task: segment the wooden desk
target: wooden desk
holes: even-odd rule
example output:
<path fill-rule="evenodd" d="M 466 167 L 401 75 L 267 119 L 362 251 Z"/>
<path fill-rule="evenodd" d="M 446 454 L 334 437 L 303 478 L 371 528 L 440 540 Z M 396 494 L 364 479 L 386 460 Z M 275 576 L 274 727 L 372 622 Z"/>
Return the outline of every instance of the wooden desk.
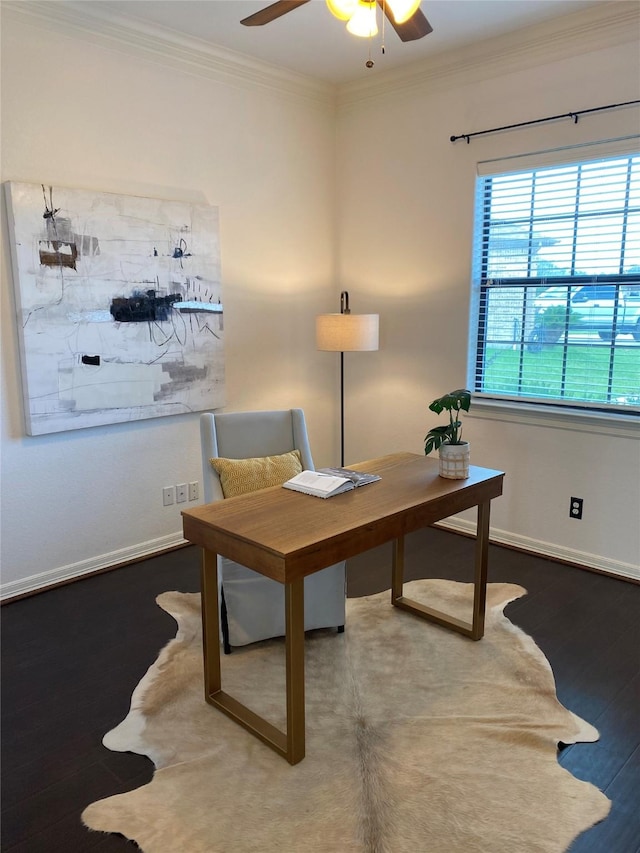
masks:
<path fill-rule="evenodd" d="M 393 541 L 391 604 L 451 628 L 477 641 L 484 635 L 490 501 L 502 494 L 503 472 L 471 466 L 468 480 L 449 480 L 438 477 L 438 461 L 411 453 L 397 453 L 351 466 L 381 475 L 381 480 L 325 500 L 276 487 L 182 511 L 184 538 L 203 547 L 201 596 L 202 602 L 205 698 L 295 765 L 305 756 L 304 636 L 304 577 L 383 543 Z M 217 566 L 218 553 L 285 585 L 287 732 L 281 731 L 222 690 L 220 655 Z M 468 624 L 403 597 L 404 535 L 463 511 L 478 506 L 472 622 Z"/>

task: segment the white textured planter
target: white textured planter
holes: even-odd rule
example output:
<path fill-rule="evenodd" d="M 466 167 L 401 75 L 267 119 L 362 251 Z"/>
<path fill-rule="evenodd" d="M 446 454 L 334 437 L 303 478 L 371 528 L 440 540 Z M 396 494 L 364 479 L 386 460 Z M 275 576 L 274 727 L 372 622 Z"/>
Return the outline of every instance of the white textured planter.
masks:
<path fill-rule="evenodd" d="M 439 475 L 444 478 L 451 479 L 463 479 L 468 478 L 469 473 L 470 446 L 469 442 L 463 442 L 462 444 L 454 445 L 446 443 L 442 444 L 439 449 L 440 466 Z"/>

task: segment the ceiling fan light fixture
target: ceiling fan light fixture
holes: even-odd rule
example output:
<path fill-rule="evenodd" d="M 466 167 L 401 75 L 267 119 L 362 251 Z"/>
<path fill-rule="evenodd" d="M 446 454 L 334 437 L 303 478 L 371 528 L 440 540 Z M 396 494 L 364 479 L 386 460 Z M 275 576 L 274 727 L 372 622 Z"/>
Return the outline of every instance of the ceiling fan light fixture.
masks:
<path fill-rule="evenodd" d="M 369 38 L 376 35 L 378 31 L 376 16 L 376 4 L 375 0 L 358 0 L 356 9 L 347 24 L 347 30 L 352 34 L 360 37 Z"/>
<path fill-rule="evenodd" d="M 402 24 L 411 18 L 420 6 L 420 0 L 385 0 L 386 4 L 393 14 L 394 19 L 397 24 Z"/>
<path fill-rule="evenodd" d="M 347 21 L 351 18 L 355 11 L 358 4 L 358 0 L 326 0 L 326 4 L 332 14 L 340 20 Z"/>
<path fill-rule="evenodd" d="M 385 0 L 386 3 L 393 15 L 396 24 L 403 24 L 417 12 L 420 5 L 420 0 Z"/>

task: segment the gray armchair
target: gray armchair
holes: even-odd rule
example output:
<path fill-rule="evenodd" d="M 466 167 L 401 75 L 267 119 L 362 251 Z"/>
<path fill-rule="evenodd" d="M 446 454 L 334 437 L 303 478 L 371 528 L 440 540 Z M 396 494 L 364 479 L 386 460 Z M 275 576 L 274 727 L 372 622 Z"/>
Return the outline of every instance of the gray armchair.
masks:
<path fill-rule="evenodd" d="M 217 414 L 205 413 L 200 417 L 203 473 L 204 498 L 207 503 L 225 499 L 219 477 L 209 460 L 217 457 L 240 459 L 279 455 L 297 449 L 300 453 L 303 469 L 314 470 L 303 411 L 299 409 L 290 410 Z M 230 648 L 285 634 L 284 589 L 282 585 L 218 554 L 218 576 L 223 646 L 226 654 Z M 333 627 L 343 630 L 345 618 L 345 563 L 341 562 L 305 578 L 305 630 Z"/>

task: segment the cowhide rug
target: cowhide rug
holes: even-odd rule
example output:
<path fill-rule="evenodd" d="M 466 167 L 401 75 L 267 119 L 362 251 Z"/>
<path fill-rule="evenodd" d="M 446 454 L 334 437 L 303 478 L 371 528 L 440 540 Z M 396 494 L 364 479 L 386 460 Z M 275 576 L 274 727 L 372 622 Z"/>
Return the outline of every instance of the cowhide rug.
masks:
<path fill-rule="evenodd" d="M 178 621 L 178 631 L 134 691 L 129 716 L 103 739 L 109 749 L 147 754 L 158 768 L 152 782 L 136 790 L 91 804 L 82 815 L 90 829 L 124 834 L 148 853 L 440 853 L 553 853 L 566 850 L 578 834 L 607 816 L 611 802 L 594 786 L 576 779 L 557 763 L 557 744 L 597 740 L 598 732 L 558 703 L 551 667 L 534 642 L 503 615 L 504 605 L 526 593 L 521 586 L 489 584 L 485 638 L 478 643 L 392 607 L 389 592 L 347 601 L 346 633 L 316 631 L 306 642 L 307 757 L 294 767 L 203 700 L 200 595 L 171 592 L 159 596 L 157 602 Z M 283 728 L 284 724 L 284 641 L 274 640 L 236 650 L 222 661 L 224 689 Z M 406 595 L 466 619 L 471 610 L 472 585 L 440 580 L 420 580 L 405 585 Z"/>

